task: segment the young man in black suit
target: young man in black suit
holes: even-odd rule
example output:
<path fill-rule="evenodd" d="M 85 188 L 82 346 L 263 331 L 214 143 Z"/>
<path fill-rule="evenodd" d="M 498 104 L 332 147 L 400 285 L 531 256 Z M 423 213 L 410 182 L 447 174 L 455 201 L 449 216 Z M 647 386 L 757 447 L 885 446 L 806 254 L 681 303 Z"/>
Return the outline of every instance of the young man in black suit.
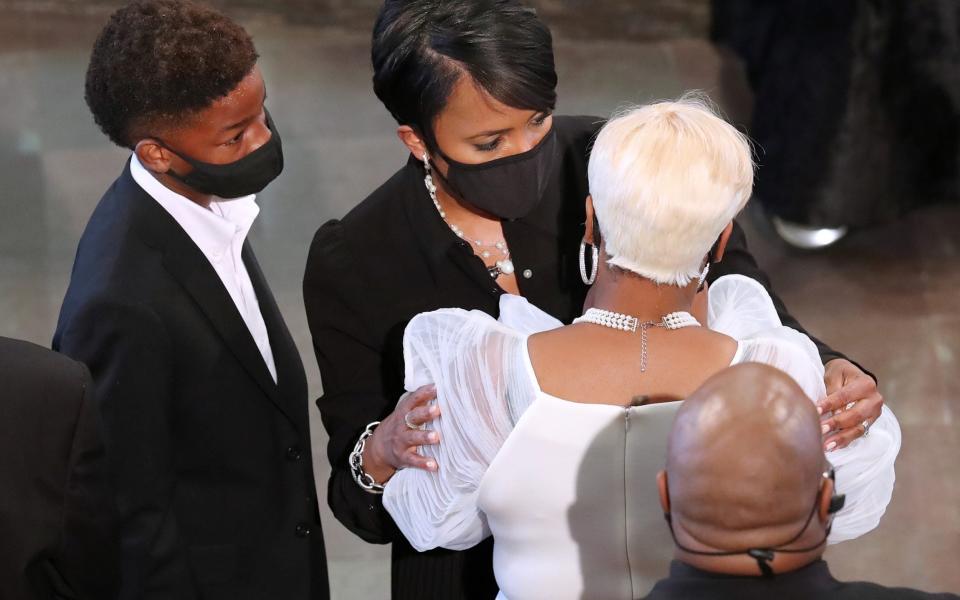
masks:
<path fill-rule="evenodd" d="M 116 143 L 133 151 L 128 163 L 95 210 L 81 239 L 53 346 L 90 366 L 98 409 L 104 424 L 106 453 L 120 521 L 121 549 L 120 599 L 327 599 L 327 573 L 311 459 L 306 382 L 301 360 L 246 237 L 259 210 L 253 197 L 283 170 L 281 139 L 264 105 L 266 91 L 251 38 L 241 27 L 213 10 L 182 0 L 139 0 L 115 12 L 95 44 L 87 74 L 86 99 L 98 125 Z"/>

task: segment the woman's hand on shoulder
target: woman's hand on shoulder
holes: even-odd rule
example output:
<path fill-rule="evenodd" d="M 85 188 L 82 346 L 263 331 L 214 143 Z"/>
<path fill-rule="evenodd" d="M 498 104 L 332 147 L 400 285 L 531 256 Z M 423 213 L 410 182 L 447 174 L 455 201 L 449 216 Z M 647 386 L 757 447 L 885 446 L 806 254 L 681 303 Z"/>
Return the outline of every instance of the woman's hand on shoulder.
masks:
<path fill-rule="evenodd" d="M 866 434 L 870 426 L 881 414 L 884 401 L 878 390 L 876 381 L 853 363 L 845 359 L 833 359 L 825 365 L 825 380 L 827 396 L 818 403 L 818 409 L 823 416 L 824 448 L 827 452 L 845 447 L 858 438 Z"/>
<path fill-rule="evenodd" d="M 417 468 L 429 471 L 436 471 L 439 467 L 434 459 L 420 455 L 417 451 L 417 447 L 438 444 L 441 438 L 438 431 L 424 429 L 425 425 L 440 417 L 440 407 L 430 402 L 436 398 L 436 390 L 434 386 L 428 385 L 403 395 L 392 413 L 383 419 L 370 438 L 364 452 L 364 466 L 367 473 L 379 483 L 385 483 L 397 471 L 404 468 Z"/>

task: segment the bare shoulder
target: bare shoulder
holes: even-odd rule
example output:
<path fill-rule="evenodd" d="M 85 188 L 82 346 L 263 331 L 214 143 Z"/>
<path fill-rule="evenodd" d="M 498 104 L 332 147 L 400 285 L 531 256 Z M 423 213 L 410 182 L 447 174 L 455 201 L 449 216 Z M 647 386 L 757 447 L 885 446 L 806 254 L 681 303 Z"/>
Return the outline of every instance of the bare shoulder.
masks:
<path fill-rule="evenodd" d="M 710 374 L 729 366 L 737 352 L 739 344 L 737 340 L 725 334 L 714 331 L 704 327 L 696 327 L 669 332 L 667 335 L 660 337 L 665 341 L 664 350 L 679 364 L 686 364 L 692 373 L 703 370 L 703 373 Z"/>
<path fill-rule="evenodd" d="M 587 351 L 597 343 L 601 343 L 600 336 L 596 333 L 609 333 L 586 330 L 577 325 L 558 328 L 533 334 L 528 337 L 527 346 L 531 361 L 534 366 L 562 361 L 573 353 Z"/>
<path fill-rule="evenodd" d="M 732 337 L 720 332 L 714 331 L 706 327 L 692 327 L 675 331 L 684 337 L 684 343 L 691 343 L 695 342 L 709 345 L 715 351 L 728 350 L 735 353 L 738 344 L 737 340 Z"/>
<path fill-rule="evenodd" d="M 623 381 L 625 374 L 632 370 L 628 365 L 630 356 L 639 356 L 639 337 L 612 330 L 581 325 L 573 325 L 529 336 L 527 344 L 530 362 L 541 390 L 556 397 L 588 403 L 616 403 L 617 394 L 603 389 Z"/>

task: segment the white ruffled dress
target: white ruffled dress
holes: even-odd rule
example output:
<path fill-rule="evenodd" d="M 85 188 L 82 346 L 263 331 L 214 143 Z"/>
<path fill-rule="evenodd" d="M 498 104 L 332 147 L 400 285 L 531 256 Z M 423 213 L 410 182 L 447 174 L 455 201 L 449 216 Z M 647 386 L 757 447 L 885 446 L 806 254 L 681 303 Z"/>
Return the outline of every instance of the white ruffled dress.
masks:
<path fill-rule="evenodd" d="M 462 551 L 494 535 L 494 567 L 502 598 L 511 600 L 580 598 L 629 599 L 643 596 L 666 573 L 673 548 L 658 502 L 654 474 L 662 467 L 667 433 L 679 402 L 633 407 L 576 403 L 553 397 L 540 389 L 527 352 L 527 339 L 531 334 L 559 327 L 563 324 L 517 296 L 502 296 L 499 321 L 480 311 L 444 309 L 418 315 L 409 324 L 404 335 L 405 385 L 408 390 L 434 382 L 443 416 L 431 426 L 441 432 L 441 444 L 420 449 L 438 461 L 439 473 L 410 469 L 397 472 L 386 486 L 383 503 L 412 546 L 421 551 L 439 547 Z M 708 326 L 737 340 L 739 346 L 731 363 L 760 362 L 775 366 L 793 377 L 813 402 L 824 396 L 823 368 L 815 345 L 805 335 L 782 325 L 766 289 L 750 278 L 735 275 L 719 278 L 710 288 Z M 894 482 L 894 462 L 900 448 L 900 425 L 887 407 L 866 436 L 827 456 L 836 468 L 838 491 L 847 495 L 846 507 L 834 519 L 830 543 L 856 538 L 876 527 L 890 499 Z"/>

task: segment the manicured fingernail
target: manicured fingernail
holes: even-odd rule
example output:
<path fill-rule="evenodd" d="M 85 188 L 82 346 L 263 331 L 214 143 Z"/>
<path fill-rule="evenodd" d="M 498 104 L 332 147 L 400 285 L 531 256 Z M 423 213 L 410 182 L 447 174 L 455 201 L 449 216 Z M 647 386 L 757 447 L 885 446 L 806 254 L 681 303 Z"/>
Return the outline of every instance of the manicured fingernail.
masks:
<path fill-rule="evenodd" d="M 431 461 L 427 462 L 427 468 L 430 470 L 435 470 L 437 469 L 437 465 L 434 461 Z"/>
<path fill-rule="evenodd" d="M 830 431 L 830 427 L 827 423 L 823 423 L 821 429 L 823 434 L 825 434 Z"/>
<path fill-rule="evenodd" d="M 439 408 L 436 406 L 431 406 L 429 409 L 429 413 L 431 416 L 435 416 L 439 414 Z"/>
<path fill-rule="evenodd" d="M 819 415 L 822 415 L 823 413 L 823 407 L 819 405 L 817 407 L 817 411 Z"/>
<path fill-rule="evenodd" d="M 835 441 L 831 441 L 826 447 L 826 451 L 829 452 L 833 450 L 837 446 L 837 442 Z"/>
<path fill-rule="evenodd" d="M 436 432 L 432 432 L 428 434 L 428 440 L 431 442 L 437 442 L 438 440 L 438 435 Z"/>

